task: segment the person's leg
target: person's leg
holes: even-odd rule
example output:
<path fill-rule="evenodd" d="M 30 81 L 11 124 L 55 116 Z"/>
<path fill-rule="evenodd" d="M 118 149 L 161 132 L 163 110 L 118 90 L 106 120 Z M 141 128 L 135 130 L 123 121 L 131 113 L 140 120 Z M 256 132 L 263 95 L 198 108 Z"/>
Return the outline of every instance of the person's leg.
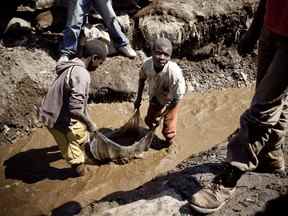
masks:
<path fill-rule="evenodd" d="M 276 44 L 274 35 L 272 34 L 264 28 L 263 27 L 261 35 L 259 39 L 258 48 L 257 65 L 256 84 L 256 89 L 265 75 L 272 61 L 274 56 L 277 49 L 277 45 Z"/>
<path fill-rule="evenodd" d="M 259 163 L 257 156 L 272 136 L 271 133 L 276 125 L 280 122 L 280 118 L 283 114 L 286 99 L 285 92 L 288 87 L 287 73 L 288 67 L 288 49 L 284 49 L 280 46 L 277 50 L 267 71 L 263 76 L 256 89 L 255 95 L 249 109 L 241 116 L 240 123 L 240 128 L 238 134 L 233 137 L 228 144 L 227 155 L 227 160 L 230 164 L 227 170 L 221 175 L 216 177 L 214 182 L 213 187 L 204 188 L 193 195 L 191 199 L 190 205 L 197 210 L 201 212 L 213 212 L 219 210 L 230 197 L 235 188 L 237 182 L 245 171 L 250 171 L 255 169 Z M 268 145 L 276 145 L 277 142 L 272 142 Z"/>
<path fill-rule="evenodd" d="M 261 81 L 258 86 L 250 107 L 241 117 L 241 126 L 238 134 L 229 142 L 227 156 L 228 161 L 233 165 L 244 171 L 250 171 L 255 169 L 259 163 L 257 156 L 265 145 L 274 146 L 273 149 L 279 149 L 276 146 L 279 140 L 281 140 L 287 127 L 286 108 L 286 100 L 285 91 L 287 90 L 288 80 L 286 79 L 288 67 L 288 51 L 284 49 L 278 48 L 273 59 L 273 60 L 264 77 Z"/>
<path fill-rule="evenodd" d="M 283 144 L 284 146 L 285 138 L 285 134 L 287 133 L 288 123 L 288 98 L 286 95 L 286 99 L 284 102 L 282 112 L 280 116 L 280 118 L 278 122 L 271 130 L 269 139 L 266 144 L 260 152 L 258 156 L 259 164 L 257 168 L 257 170 L 262 172 L 283 173 L 285 172 L 285 162 L 284 155 L 282 149 Z"/>
<path fill-rule="evenodd" d="M 72 0 L 70 1 L 69 2 L 69 6 L 66 25 L 64 29 L 63 34 L 64 35 L 63 40 L 60 46 L 60 53 L 61 57 L 65 56 L 69 58 L 74 55 L 75 55 L 77 51 L 79 38 L 82 26 L 84 22 L 85 17 L 88 12 L 90 5 L 91 0 Z"/>
<path fill-rule="evenodd" d="M 49 131 L 52 135 L 57 144 L 62 155 L 64 159 L 68 162 L 67 149 L 68 144 L 68 140 L 65 132 L 54 128 L 50 128 Z"/>
<path fill-rule="evenodd" d="M 150 100 L 148 109 L 147 114 L 144 120 L 147 125 L 149 128 L 153 128 L 154 126 L 159 124 L 159 118 L 163 109 L 164 106 L 160 104 L 156 101 L 152 99 L 153 100 Z"/>
<path fill-rule="evenodd" d="M 70 129 L 67 134 L 67 138 L 69 143 L 67 147 L 67 153 L 68 163 L 73 164 L 81 164 L 85 162 L 85 156 L 83 153 L 82 149 L 84 144 L 88 141 L 89 137 L 89 133 L 87 130 L 85 125 L 78 121 L 77 122 L 71 126 L 69 126 L 69 130 Z"/>
<path fill-rule="evenodd" d="M 164 116 L 163 125 L 162 133 L 165 138 L 168 145 L 172 144 L 176 135 L 177 120 L 177 116 L 179 109 L 180 104 L 177 104 L 177 105 L 167 112 L 168 113 Z"/>
<path fill-rule="evenodd" d="M 285 169 L 283 153 L 281 147 L 284 140 L 285 140 L 282 134 L 286 127 L 287 123 L 288 115 L 287 110 L 287 106 L 285 105 L 282 111 L 279 122 L 272 129 L 269 138 L 263 148 L 258 155 L 259 165 L 256 170 L 260 171 L 277 172 Z M 274 56 L 277 49 L 277 36 L 271 33 L 264 28 L 262 32 L 261 36 L 259 40 L 258 51 L 259 49 L 258 55 L 257 72 L 256 85 L 256 89 L 265 75 Z"/>
<path fill-rule="evenodd" d="M 112 1 L 110 0 L 94 0 L 94 6 L 97 11 L 101 16 L 102 17 L 105 24 L 114 43 L 115 48 L 117 49 L 121 52 L 126 56 L 132 58 L 136 57 L 136 52 L 130 47 L 128 38 L 126 36 L 122 31 L 122 29 L 114 10 L 112 6 Z"/>
<path fill-rule="evenodd" d="M 82 123 L 78 122 L 71 126 L 70 125 L 69 129 L 63 130 L 53 128 L 49 130 L 53 136 L 58 145 L 63 157 L 70 166 L 76 171 L 79 176 L 84 175 L 84 171 L 85 171 L 84 167 L 82 165 L 84 164 L 85 160 L 85 155 L 81 148 L 85 146 L 83 146 L 88 140 L 89 134 L 85 127 Z"/>
<path fill-rule="evenodd" d="M 94 0 L 94 6 L 97 11 L 101 16 L 102 17 L 105 24 L 108 29 L 109 33 L 115 44 L 115 48 L 119 49 L 117 48 L 127 45 L 129 42 L 127 38 L 123 32 L 122 31 L 121 26 L 117 20 L 117 17 L 113 8 L 111 0 Z"/>

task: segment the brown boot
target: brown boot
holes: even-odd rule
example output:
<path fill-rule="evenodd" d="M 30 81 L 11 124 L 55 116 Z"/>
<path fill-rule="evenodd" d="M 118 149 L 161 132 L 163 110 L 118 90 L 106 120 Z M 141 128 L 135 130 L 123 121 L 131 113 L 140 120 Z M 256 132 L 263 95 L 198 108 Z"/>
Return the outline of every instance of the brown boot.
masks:
<path fill-rule="evenodd" d="M 219 175 L 214 178 L 213 182 L 207 185 L 197 192 L 191 196 L 189 203 L 192 208 L 198 212 L 206 214 L 214 212 L 219 210 L 231 197 L 235 191 L 237 182 L 240 178 L 243 173 L 242 171 L 235 167 L 229 166 L 223 173 Z"/>

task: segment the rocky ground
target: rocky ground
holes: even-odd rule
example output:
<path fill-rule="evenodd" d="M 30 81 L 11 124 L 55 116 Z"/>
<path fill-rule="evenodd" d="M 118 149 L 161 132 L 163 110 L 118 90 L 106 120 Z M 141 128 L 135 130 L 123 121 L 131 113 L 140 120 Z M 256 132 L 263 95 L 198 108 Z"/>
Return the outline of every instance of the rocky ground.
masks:
<path fill-rule="evenodd" d="M 115 193 L 110 195 L 99 201 L 91 204 L 82 210 L 77 215 L 82 216 L 95 215 L 99 216 L 114 215 L 120 216 L 135 215 L 141 216 L 154 215 L 160 216 L 169 215 L 173 216 L 188 215 L 200 215 L 191 209 L 188 202 L 189 198 L 200 186 L 211 182 L 212 178 L 223 170 L 224 166 L 221 162 L 225 161 L 226 151 L 226 145 L 220 145 L 208 151 L 192 156 L 177 166 L 177 168 L 159 177 L 132 191 Z M 285 211 L 288 199 L 288 176 L 265 173 L 249 172 L 244 175 L 238 183 L 237 190 L 231 200 L 221 209 L 211 215 L 215 216 L 228 215 L 234 216 L 247 215 L 255 215 L 259 216 L 274 215 L 286 215 Z M 54 210 L 54 215 L 60 215 L 64 212 L 73 210 L 68 208 Z M 288 148 L 287 144 L 284 149 L 287 166 Z"/>
<path fill-rule="evenodd" d="M 236 43 L 249 24 L 254 5 L 257 1 L 251 0 L 193 1 L 173 1 L 154 1 L 141 11 L 128 11 L 131 19 L 129 37 L 133 45 L 138 51 L 139 57 L 133 60 L 118 56 L 111 56 L 105 62 L 92 76 L 90 101 L 98 103 L 117 101 L 131 101 L 137 89 L 138 72 L 140 68 L 144 57 L 149 54 L 149 40 L 163 32 L 172 40 L 175 47 L 173 60 L 177 62 L 183 70 L 189 91 L 206 91 L 210 89 L 223 89 L 229 87 L 241 87 L 249 85 L 255 80 L 255 71 L 256 53 L 252 54 L 243 58 L 238 55 L 236 49 Z M 62 36 L 60 32 L 64 24 L 58 20 L 64 8 L 39 8 L 21 8 L 15 12 L 16 4 L 8 8 L 14 13 L 1 13 L 0 20 L 0 36 L 3 40 L 0 44 L 0 145 L 12 143 L 19 137 L 30 133 L 31 128 L 40 126 L 35 113 L 35 107 L 42 98 L 55 75 L 53 71 L 57 57 L 57 49 Z M 57 215 L 124 215 L 198 215 L 189 208 L 187 200 L 191 194 L 202 184 L 209 182 L 215 174 L 219 173 L 224 167 L 219 163 L 224 160 L 226 151 L 225 145 L 221 145 L 207 152 L 193 156 L 177 166 L 175 170 L 159 177 L 132 191 L 114 193 L 82 209 L 70 207 L 55 209 L 52 214 Z M 279 176 L 253 172 L 243 176 L 239 183 L 238 189 L 232 200 L 222 209 L 214 215 L 285 215 L 285 213 L 273 213 L 282 209 L 287 202 L 288 180 L 287 176 Z M 22 20 L 16 20 L 19 24 L 6 35 L 2 32 L 9 20 L 14 16 L 19 16 Z M 288 157 L 287 144 L 284 149 L 286 160 Z M 124 4 L 117 4 L 120 9 Z M 36 0 L 33 2 L 46 2 Z"/>
<path fill-rule="evenodd" d="M 235 45 L 249 24 L 256 0 L 241 1 L 230 0 L 210 2 L 201 0 L 193 1 L 163 1 L 159 0 L 149 1 L 139 1 L 142 8 L 133 6 L 133 1 L 125 1 L 126 5 L 115 0 L 114 4 L 118 14 L 125 17 L 122 24 L 126 26 L 126 32 L 132 44 L 138 51 L 139 57 L 133 60 L 118 56 L 112 55 L 92 76 L 91 94 L 90 101 L 96 102 L 131 101 L 137 90 L 138 72 L 144 57 L 150 54 L 151 41 L 155 38 L 163 35 L 169 38 L 174 46 L 174 59 L 183 69 L 187 83 L 188 91 L 204 91 L 215 88 L 220 89 L 228 87 L 241 87 L 253 82 L 255 78 L 255 54 L 242 58 L 237 55 Z M 30 133 L 31 128 L 39 126 L 36 119 L 35 108 L 45 93 L 54 76 L 55 61 L 58 56 L 58 47 L 63 35 L 61 33 L 63 29 L 68 1 L 64 0 L 17 0 L 9 3 L 0 15 L 0 67 L 1 71 L 0 76 L 0 144 L 15 143 L 17 137 Z"/>

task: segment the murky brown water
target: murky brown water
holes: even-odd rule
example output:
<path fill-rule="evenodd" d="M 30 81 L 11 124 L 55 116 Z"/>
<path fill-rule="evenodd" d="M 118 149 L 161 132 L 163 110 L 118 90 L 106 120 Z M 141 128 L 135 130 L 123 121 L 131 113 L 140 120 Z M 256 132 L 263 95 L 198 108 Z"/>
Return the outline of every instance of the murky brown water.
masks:
<path fill-rule="evenodd" d="M 198 93 L 186 96 L 179 114 L 176 144 L 168 149 L 156 150 L 150 150 L 144 154 L 144 159 L 134 160 L 125 165 L 108 164 L 100 166 L 90 166 L 91 171 L 88 175 L 78 178 L 73 177 L 71 171 L 62 159 L 54 141 L 46 129 L 36 129 L 30 137 L 23 138 L 15 145 L 0 147 L 1 164 L 0 183 L 0 215 L 39 215 L 48 214 L 53 209 L 68 203 L 73 203 L 82 206 L 114 192 L 134 189 L 158 175 L 173 168 L 180 162 L 192 154 L 206 150 L 214 145 L 223 142 L 235 129 L 239 123 L 239 115 L 247 106 L 251 98 L 252 88 L 244 89 L 231 89 L 223 91 L 213 91 L 203 94 Z M 132 114 L 132 103 L 124 103 L 120 104 L 110 104 L 94 105 L 90 107 L 91 115 L 99 128 L 117 128 L 127 121 Z M 142 111 L 147 110 L 147 104 L 143 104 Z M 157 133 L 161 138 L 160 131 L 158 128 Z"/>

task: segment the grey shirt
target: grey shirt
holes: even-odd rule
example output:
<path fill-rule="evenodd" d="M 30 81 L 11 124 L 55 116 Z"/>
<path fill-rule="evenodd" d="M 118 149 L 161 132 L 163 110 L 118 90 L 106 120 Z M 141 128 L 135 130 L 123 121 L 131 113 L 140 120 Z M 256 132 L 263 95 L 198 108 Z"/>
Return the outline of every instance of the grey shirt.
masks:
<path fill-rule="evenodd" d="M 52 128 L 64 129 L 68 127 L 75 122 L 71 118 L 71 110 L 77 110 L 87 115 L 87 103 L 89 94 L 90 78 L 90 74 L 87 70 L 84 64 L 81 60 L 76 58 L 70 61 L 60 63 L 56 67 L 56 71 L 58 76 L 49 89 L 47 94 L 43 100 L 40 110 L 39 114 L 40 118 L 44 123 L 47 127 Z"/>

